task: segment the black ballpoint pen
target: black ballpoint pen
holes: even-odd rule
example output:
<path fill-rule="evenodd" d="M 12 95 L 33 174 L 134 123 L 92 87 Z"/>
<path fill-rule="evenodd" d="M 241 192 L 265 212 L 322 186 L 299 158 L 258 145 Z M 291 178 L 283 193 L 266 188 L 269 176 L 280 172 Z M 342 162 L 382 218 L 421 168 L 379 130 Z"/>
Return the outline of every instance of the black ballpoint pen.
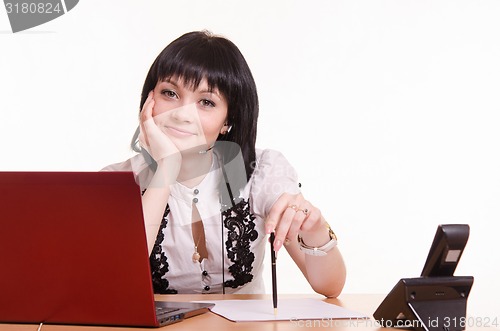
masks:
<path fill-rule="evenodd" d="M 274 242 L 275 236 L 273 231 L 270 235 L 271 253 L 271 261 L 272 265 L 271 269 L 272 275 L 272 292 L 273 300 L 274 314 L 276 317 L 277 313 L 277 292 L 276 271 L 276 253 L 274 249 Z"/>

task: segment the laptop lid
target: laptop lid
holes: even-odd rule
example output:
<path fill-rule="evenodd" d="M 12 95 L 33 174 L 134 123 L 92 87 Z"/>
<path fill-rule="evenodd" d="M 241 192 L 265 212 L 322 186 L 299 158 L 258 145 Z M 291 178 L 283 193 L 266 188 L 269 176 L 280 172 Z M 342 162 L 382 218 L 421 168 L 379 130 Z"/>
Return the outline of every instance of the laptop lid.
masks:
<path fill-rule="evenodd" d="M 144 226 L 140 190 L 131 172 L 0 172 L 0 322 L 29 323 L 50 323 L 137 326 L 158 326 L 178 321 L 185 317 L 206 311 L 208 307 L 194 304 L 195 313 L 186 314 L 182 308 L 162 318 L 162 323 L 157 322 Z"/>

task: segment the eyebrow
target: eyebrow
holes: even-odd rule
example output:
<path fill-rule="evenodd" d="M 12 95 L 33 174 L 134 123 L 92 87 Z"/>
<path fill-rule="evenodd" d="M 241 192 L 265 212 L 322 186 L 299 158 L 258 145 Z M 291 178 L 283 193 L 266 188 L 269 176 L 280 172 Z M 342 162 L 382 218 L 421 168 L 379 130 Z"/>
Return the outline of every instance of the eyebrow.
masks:
<path fill-rule="evenodd" d="M 206 89 L 208 90 L 200 90 L 199 93 L 205 93 L 212 94 L 216 96 L 220 99 L 222 99 L 222 97 L 220 93 L 215 90 L 210 90 Z"/>
<path fill-rule="evenodd" d="M 206 93 L 213 94 L 219 98 L 221 101 L 223 98 L 219 91 L 217 93 L 218 89 L 215 88 L 211 90 L 209 89 L 200 90 L 197 92 L 202 93 Z M 178 88 L 179 86 L 176 82 L 170 79 L 170 77 L 162 80 L 160 81 L 163 82 L 169 83 L 171 84 Z"/>
<path fill-rule="evenodd" d="M 163 82 L 169 83 L 175 86 L 176 87 L 178 87 L 177 83 L 174 81 L 173 82 L 170 78 L 166 78 L 160 81 Z"/>

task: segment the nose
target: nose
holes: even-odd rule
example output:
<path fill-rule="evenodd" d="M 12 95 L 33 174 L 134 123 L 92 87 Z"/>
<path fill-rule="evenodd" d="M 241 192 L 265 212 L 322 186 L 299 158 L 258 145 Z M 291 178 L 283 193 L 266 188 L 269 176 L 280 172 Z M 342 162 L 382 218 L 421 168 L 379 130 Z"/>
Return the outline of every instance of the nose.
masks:
<path fill-rule="evenodd" d="M 190 123 L 195 122 L 198 116 L 196 106 L 194 103 L 189 103 L 191 104 L 186 104 L 171 110 L 171 114 L 174 119 L 180 122 L 186 122 Z"/>

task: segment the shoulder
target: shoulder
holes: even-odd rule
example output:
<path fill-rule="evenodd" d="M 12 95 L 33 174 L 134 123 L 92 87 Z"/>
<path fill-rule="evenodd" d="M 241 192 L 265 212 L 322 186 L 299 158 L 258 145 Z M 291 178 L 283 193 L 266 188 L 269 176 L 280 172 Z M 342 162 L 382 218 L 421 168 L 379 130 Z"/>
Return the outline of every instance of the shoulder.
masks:
<path fill-rule="evenodd" d="M 100 171 L 131 171 L 134 175 L 141 188 L 146 188 L 154 172 L 142 154 L 136 154 L 136 155 L 122 162 L 112 164 L 105 167 Z"/>
<path fill-rule="evenodd" d="M 256 149 L 256 162 L 253 175 L 257 176 L 264 175 L 268 172 L 279 172 L 283 173 L 283 171 L 292 172 L 291 176 L 295 176 L 295 170 L 293 167 L 282 153 L 276 150 L 270 149 Z"/>
<path fill-rule="evenodd" d="M 282 193 L 296 194 L 300 192 L 298 184 L 298 177 L 295 170 L 282 153 L 278 151 L 270 149 L 264 150 L 256 150 L 256 162 L 254 171 L 251 178 L 249 193 L 252 203 L 254 213 L 263 217 L 265 217 L 274 203 Z"/>
<path fill-rule="evenodd" d="M 256 159 L 259 160 L 264 157 L 265 158 L 267 158 L 273 155 L 283 155 L 279 151 L 271 149 L 256 149 Z"/>
<path fill-rule="evenodd" d="M 144 158 L 141 154 L 136 154 L 136 155 L 124 161 L 108 165 L 108 166 L 104 167 L 101 171 L 132 171 L 135 173 L 141 172 L 143 170 L 148 166 Z"/>

